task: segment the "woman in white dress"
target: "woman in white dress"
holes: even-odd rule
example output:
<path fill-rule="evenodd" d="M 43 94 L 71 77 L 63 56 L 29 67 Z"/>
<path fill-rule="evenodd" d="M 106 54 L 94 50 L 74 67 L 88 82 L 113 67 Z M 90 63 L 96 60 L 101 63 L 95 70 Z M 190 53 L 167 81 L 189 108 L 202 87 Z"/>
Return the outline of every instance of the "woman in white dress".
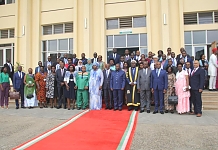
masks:
<path fill-rule="evenodd" d="M 35 88 L 36 86 L 34 78 L 34 74 L 32 74 L 32 68 L 29 68 L 28 70 L 28 74 L 25 75 L 24 80 L 25 87 L 24 88 L 24 96 L 25 100 L 24 101 L 24 105 L 25 107 L 29 107 L 29 109 L 33 108 L 39 105 L 38 104 L 38 103 L 35 92 Z"/>

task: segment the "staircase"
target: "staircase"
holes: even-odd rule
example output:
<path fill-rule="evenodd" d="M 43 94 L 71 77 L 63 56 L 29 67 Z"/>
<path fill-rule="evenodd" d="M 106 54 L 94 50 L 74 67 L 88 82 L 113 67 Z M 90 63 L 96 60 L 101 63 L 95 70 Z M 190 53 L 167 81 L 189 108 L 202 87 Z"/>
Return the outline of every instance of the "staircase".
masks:
<path fill-rule="evenodd" d="M 203 110 L 218 110 L 218 91 L 212 92 L 213 91 L 204 90 L 202 94 L 202 104 Z"/>

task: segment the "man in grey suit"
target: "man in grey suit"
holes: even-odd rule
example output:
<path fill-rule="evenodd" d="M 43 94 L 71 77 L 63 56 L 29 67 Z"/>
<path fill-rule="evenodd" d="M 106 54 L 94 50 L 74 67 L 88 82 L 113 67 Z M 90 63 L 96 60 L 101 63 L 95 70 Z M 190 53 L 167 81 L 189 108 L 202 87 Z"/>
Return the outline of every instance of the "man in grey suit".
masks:
<path fill-rule="evenodd" d="M 148 68 L 149 66 L 148 62 L 146 60 L 143 64 L 144 67 L 141 71 L 140 69 L 138 75 L 137 88 L 140 93 L 140 113 L 143 113 L 144 111 L 145 106 L 146 106 L 147 112 L 148 113 L 150 113 L 150 100 L 151 92 L 150 88 L 151 72 L 152 72 L 150 68 Z"/>
<path fill-rule="evenodd" d="M 112 92 L 110 88 L 110 83 L 112 70 L 110 68 L 110 64 L 106 64 L 105 66 L 105 70 L 103 72 L 104 79 L 103 84 L 104 100 L 105 100 L 106 108 L 104 109 L 109 109 L 111 110 L 113 105 L 112 102 Z"/>
<path fill-rule="evenodd" d="M 64 69 L 64 62 L 62 61 L 60 61 L 60 70 L 59 68 L 56 72 L 56 77 L 58 92 L 58 97 L 59 99 L 57 109 L 62 108 L 62 104 L 64 105 L 64 109 L 66 109 L 66 100 L 63 96 L 64 92 L 63 94 L 65 86 L 64 79 L 66 71 L 66 69 Z"/>

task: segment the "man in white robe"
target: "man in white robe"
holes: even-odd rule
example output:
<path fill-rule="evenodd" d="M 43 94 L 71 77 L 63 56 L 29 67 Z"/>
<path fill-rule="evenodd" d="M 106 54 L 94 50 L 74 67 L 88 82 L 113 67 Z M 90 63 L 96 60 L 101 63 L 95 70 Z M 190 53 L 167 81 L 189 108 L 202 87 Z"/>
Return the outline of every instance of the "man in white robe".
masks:
<path fill-rule="evenodd" d="M 212 55 L 210 57 L 209 62 L 208 75 L 210 76 L 209 83 L 209 91 L 216 91 L 216 86 L 217 70 L 218 66 L 217 61 L 217 56 L 218 52 L 217 48 L 213 48 L 212 51 Z"/>

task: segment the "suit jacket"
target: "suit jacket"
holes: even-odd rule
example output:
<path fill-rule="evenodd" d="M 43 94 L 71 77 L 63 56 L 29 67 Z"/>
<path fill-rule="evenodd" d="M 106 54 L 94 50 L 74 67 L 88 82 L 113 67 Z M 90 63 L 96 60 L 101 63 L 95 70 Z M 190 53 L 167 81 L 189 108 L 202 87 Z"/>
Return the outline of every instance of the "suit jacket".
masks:
<path fill-rule="evenodd" d="M 191 67 L 189 68 L 193 69 L 193 62 L 192 58 L 188 55 L 187 56 L 187 62 L 190 62 Z M 177 62 L 177 64 L 181 62 L 179 61 L 183 58 L 179 58 Z"/>
<path fill-rule="evenodd" d="M 62 77 L 61 70 L 62 69 L 59 69 L 56 71 L 56 75 L 57 87 L 61 87 L 61 83 L 64 82 L 64 78 L 66 73 L 66 69 L 64 69 L 64 72 Z"/>
<path fill-rule="evenodd" d="M 126 75 L 124 71 L 122 70 L 118 70 L 120 71 L 113 71 L 111 75 L 110 88 L 116 89 L 120 89 L 119 90 L 123 88 L 124 89 L 126 81 Z"/>
<path fill-rule="evenodd" d="M 127 60 L 128 66 L 131 66 L 131 63 L 132 59 L 128 59 L 130 60 Z M 138 59 L 137 61 L 134 57 L 134 59 L 136 62 L 136 66 L 140 65 L 138 63 Z"/>
<path fill-rule="evenodd" d="M 87 60 L 89 59 L 85 58 L 83 59 L 81 59 L 83 63 L 83 65 L 86 65 L 87 64 Z"/>
<path fill-rule="evenodd" d="M 178 71 L 177 67 L 173 66 L 171 66 L 173 70 L 171 71 L 175 74 L 175 76 Z M 166 67 L 165 65 L 164 71 L 165 69 L 167 73 L 167 71 L 166 69 L 168 69 L 166 68 L 170 66 L 168 65 Z"/>
<path fill-rule="evenodd" d="M 39 66 L 35 68 L 35 74 L 36 74 L 40 71 L 40 67 Z M 47 68 L 44 68 L 44 71 L 47 72 Z"/>
<path fill-rule="evenodd" d="M 45 62 L 44 63 L 44 67 L 47 72 L 48 61 L 47 61 Z M 54 64 L 51 60 L 51 66 Z"/>
<path fill-rule="evenodd" d="M 72 58 L 72 62 L 76 67 L 78 64 L 79 59 L 77 58 Z"/>
<path fill-rule="evenodd" d="M 111 75 L 113 71 L 110 69 L 109 68 L 110 71 L 108 77 L 107 76 L 106 70 L 107 69 L 103 70 L 103 74 L 104 78 L 103 83 L 103 89 L 110 89 L 110 85 Z"/>
<path fill-rule="evenodd" d="M 151 73 L 153 71 L 149 68 L 147 68 L 147 73 L 146 75 L 146 71 L 145 69 L 139 70 L 138 77 L 137 85 L 137 89 L 144 90 L 150 90 Z"/>
<path fill-rule="evenodd" d="M 12 72 L 9 70 L 11 70 L 9 65 L 7 63 L 3 65 L 5 66 L 3 67 L 7 67 L 7 72 L 11 78 L 11 75 L 13 78 L 14 72 L 14 66 L 10 63 L 12 68 Z"/>
<path fill-rule="evenodd" d="M 109 60 L 113 59 L 114 59 L 116 65 L 118 63 L 120 62 L 120 55 L 118 54 L 116 54 L 116 58 L 115 59 L 113 58 L 113 54 L 111 54 L 110 56 L 109 54 L 108 61 L 109 64 Z"/>
<path fill-rule="evenodd" d="M 17 89 L 24 88 L 24 78 L 25 74 L 26 73 L 22 72 L 21 71 L 22 77 L 19 76 L 18 72 L 16 72 L 13 77 L 13 85 L 14 89 L 19 90 Z"/>
<path fill-rule="evenodd" d="M 157 76 L 156 69 L 152 71 L 151 76 L 151 88 L 153 88 L 155 90 L 165 90 L 163 89 L 167 90 L 168 86 L 168 79 L 166 71 L 162 69 L 161 70 L 158 77 L 158 74 Z"/>
<path fill-rule="evenodd" d="M 191 90 L 197 90 L 202 89 L 204 88 L 205 78 L 205 70 L 201 68 L 198 68 L 196 72 L 192 75 L 190 77 L 190 82 Z"/>
<path fill-rule="evenodd" d="M 94 58 L 92 58 L 91 60 L 92 64 L 94 62 Z M 97 57 L 97 61 L 98 63 L 98 59 Z"/>

